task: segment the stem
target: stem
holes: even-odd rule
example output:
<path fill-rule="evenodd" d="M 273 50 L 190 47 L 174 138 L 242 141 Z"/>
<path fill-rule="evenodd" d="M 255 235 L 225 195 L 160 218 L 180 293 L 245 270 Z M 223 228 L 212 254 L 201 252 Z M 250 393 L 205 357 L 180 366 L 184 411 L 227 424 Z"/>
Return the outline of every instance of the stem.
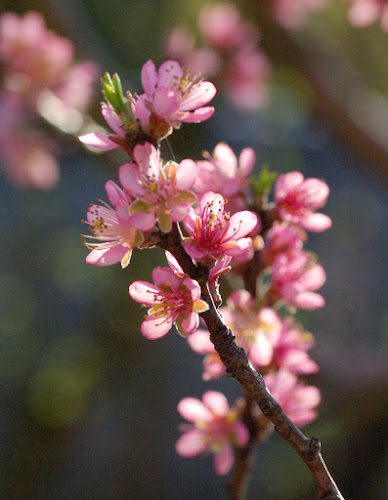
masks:
<path fill-rule="evenodd" d="M 209 309 L 201 314 L 209 331 L 211 341 L 225 366 L 227 375 L 237 380 L 242 386 L 251 401 L 257 403 L 264 415 L 274 424 L 276 432 L 295 449 L 311 472 L 317 484 L 319 493 L 318 500 L 344 500 L 325 464 L 321 452 L 321 444 L 317 438 L 308 438 L 300 430 L 288 417 L 266 387 L 262 375 L 253 368 L 249 361 L 245 350 L 238 345 L 233 334 L 223 321 L 214 303 L 207 286 L 208 270 L 201 265 L 195 266 L 181 245 L 181 235 L 178 225 L 174 223 L 172 232 L 166 234 L 160 233 L 159 246 L 170 251 L 175 257 L 188 275 L 199 282 L 201 286 L 201 298 L 209 304 Z M 242 467 L 239 482 L 239 487 L 242 496 L 245 474 Z M 248 449 L 244 469 L 249 470 Z M 241 500 L 244 496 L 230 497 Z"/>

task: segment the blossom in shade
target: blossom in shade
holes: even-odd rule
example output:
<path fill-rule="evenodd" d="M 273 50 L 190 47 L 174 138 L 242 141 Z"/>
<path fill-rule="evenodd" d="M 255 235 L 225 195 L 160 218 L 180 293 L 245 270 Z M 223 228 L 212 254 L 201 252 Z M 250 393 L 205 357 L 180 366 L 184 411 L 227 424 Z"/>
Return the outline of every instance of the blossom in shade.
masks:
<path fill-rule="evenodd" d="M 178 405 L 178 413 L 192 424 L 185 426 L 186 430 L 176 443 L 176 452 L 183 457 L 193 457 L 207 452 L 214 453 L 214 467 L 218 475 L 226 475 L 232 467 L 234 462 L 234 451 L 233 446 L 241 447 L 247 444 L 249 437 L 248 428 L 239 420 L 240 416 L 237 408 L 230 408 L 227 400 L 223 394 L 215 391 L 206 391 L 202 397 L 202 401 L 192 397 L 187 397 L 181 400 Z"/>
<path fill-rule="evenodd" d="M 209 307 L 204 301 L 200 300 L 201 291 L 199 283 L 185 275 L 177 262 L 172 256 L 168 256 L 169 268 L 158 266 L 152 272 L 153 283 L 142 281 L 136 281 L 129 286 L 129 295 L 136 301 L 150 307 L 147 315 L 141 325 L 141 333 L 148 339 L 157 339 L 167 334 L 174 323 L 180 334 L 185 336 L 195 331 L 199 325 L 199 313 L 206 311 Z"/>
<path fill-rule="evenodd" d="M 191 207 L 187 216 L 183 221 L 185 229 L 189 235 L 185 240 L 183 244 L 186 251 L 193 259 L 205 262 L 210 262 L 221 259 L 225 256 L 237 256 L 249 251 L 252 245 L 252 240 L 247 235 L 253 231 L 258 225 L 258 219 L 256 215 L 249 211 L 244 211 L 238 212 L 232 215 L 225 211 L 225 200 L 222 195 L 209 191 L 202 196 L 199 206 L 199 215 L 196 215 L 195 210 Z"/>
<path fill-rule="evenodd" d="M 275 186 L 275 199 L 277 212 L 280 219 L 292 223 L 302 226 L 305 229 L 316 232 L 321 232 L 331 227 L 331 219 L 327 216 L 323 214 L 314 212 L 325 205 L 329 193 L 329 189 L 326 183 L 318 179 L 314 178 L 305 179 L 301 173 L 295 171 L 279 176 Z"/>
<path fill-rule="evenodd" d="M 303 244 L 307 237 L 307 235 L 303 229 L 299 226 L 290 225 L 283 223 L 275 222 L 266 235 L 265 243 L 265 247 L 263 251 L 263 255 L 266 262 L 269 266 L 273 262 L 274 258 L 280 253 L 287 253 L 302 250 Z"/>
<path fill-rule="evenodd" d="M 310 253 L 303 251 L 297 251 L 292 253 L 281 253 L 277 255 L 272 264 L 272 287 L 271 292 L 279 299 L 283 299 L 287 304 L 305 309 L 316 309 L 324 306 L 325 302 L 324 298 L 314 291 L 318 289 L 326 282 L 326 275 L 322 266 L 318 264 Z"/>
<path fill-rule="evenodd" d="M 172 227 L 172 222 L 180 222 L 188 215 L 191 203 L 196 200 L 195 195 L 189 191 L 195 180 L 195 165 L 194 161 L 187 159 L 178 164 L 172 161 L 163 165 L 157 149 L 149 143 L 134 146 L 134 156 L 136 163 L 127 163 L 122 165 L 119 170 L 119 178 L 122 185 L 130 196 L 137 199 L 130 208 L 130 221 L 133 227 L 143 231 L 151 230 L 157 222 L 162 232 L 169 232 Z"/>
<path fill-rule="evenodd" d="M 99 132 L 89 133 L 78 137 L 81 142 L 86 145 L 100 150 L 107 151 L 120 147 L 119 145 L 120 139 L 124 139 L 126 134 L 123 128 L 123 124 L 120 118 L 115 111 L 110 103 L 101 103 L 101 112 L 106 122 L 115 134 L 107 134 Z"/>
<path fill-rule="evenodd" d="M 187 342 L 192 350 L 197 353 L 204 356 L 203 361 L 203 371 L 202 376 L 203 380 L 207 381 L 220 378 L 224 374 L 226 369 L 215 349 L 214 345 L 211 341 L 207 330 L 199 329 L 187 337 Z"/>
<path fill-rule="evenodd" d="M 251 172 L 254 166 L 256 158 L 255 151 L 251 148 L 244 148 L 241 152 L 238 159 L 231 148 L 224 142 L 217 144 L 211 156 L 208 152 L 204 152 L 205 160 L 196 161 L 196 176 L 193 190 L 200 195 L 205 193 L 210 190 L 220 194 L 228 200 L 227 207 L 229 211 L 235 212 L 245 206 L 245 200 L 249 183 L 247 177 Z"/>
<path fill-rule="evenodd" d="M 311 333 L 304 331 L 290 318 L 285 318 L 282 322 L 282 327 L 273 347 L 273 354 L 272 365 L 277 368 L 286 368 L 290 371 L 299 374 L 308 374 L 317 372 L 319 369 L 318 365 L 310 358 L 307 352 L 313 345 L 314 339 Z"/>
<path fill-rule="evenodd" d="M 142 232 L 133 227 L 130 223 L 130 216 L 129 211 L 130 201 L 125 193 L 112 181 L 108 181 L 105 186 L 106 192 L 111 203 L 115 208 L 113 208 L 107 204 L 101 205 L 91 205 L 88 210 L 87 214 L 87 218 L 84 222 L 90 227 L 93 235 L 84 235 L 84 237 L 94 241 L 85 243 L 91 251 L 86 259 L 87 263 L 99 266 L 105 266 L 114 264 L 120 262 L 123 268 L 129 264 L 133 249 L 141 244 L 144 240 L 144 236 Z"/>
<path fill-rule="evenodd" d="M 375 22 L 379 22 L 383 30 L 388 32 L 388 4 L 386 0 L 344 0 L 351 5 L 350 6 L 348 12 L 348 19 L 351 24 L 357 27 L 363 27 L 368 26 Z"/>
<path fill-rule="evenodd" d="M 304 425 L 309 423 L 316 419 L 317 415 L 316 407 L 320 404 L 321 397 L 319 389 L 314 386 L 305 385 L 298 380 L 297 376 L 286 369 L 281 369 L 275 372 L 272 372 L 264 376 L 265 383 L 272 395 L 278 402 L 284 411 L 296 425 Z"/>
<path fill-rule="evenodd" d="M 216 95 L 216 89 L 211 82 L 203 81 L 199 73 L 193 74 L 189 71 L 184 71 L 178 62 L 170 60 L 164 62 L 157 71 L 153 62 L 149 59 L 142 69 L 142 83 L 145 93 L 140 95 L 134 104 L 133 110 L 135 115 L 141 122 L 143 126 L 147 126 L 152 113 L 163 119 L 175 128 L 179 128 L 182 122 L 198 123 L 208 119 L 214 114 L 214 108 L 204 106 Z"/>
<path fill-rule="evenodd" d="M 282 324 L 278 315 L 272 308 L 266 307 L 258 309 L 255 307 L 253 298 L 249 292 L 245 290 L 239 290 L 231 293 L 227 301 L 227 306 L 219 308 L 220 313 L 227 325 L 233 332 L 239 345 L 245 349 L 252 364 L 257 367 L 261 367 L 269 365 L 272 360 L 274 352 L 274 346 L 279 338 Z"/>

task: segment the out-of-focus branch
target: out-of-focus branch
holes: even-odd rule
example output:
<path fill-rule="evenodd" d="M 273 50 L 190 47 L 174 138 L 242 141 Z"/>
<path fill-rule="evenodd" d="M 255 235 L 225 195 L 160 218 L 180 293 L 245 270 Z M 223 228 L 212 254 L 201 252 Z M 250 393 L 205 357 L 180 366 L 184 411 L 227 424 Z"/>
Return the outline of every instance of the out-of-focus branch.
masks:
<path fill-rule="evenodd" d="M 344 145 L 350 149 L 370 167 L 382 179 L 388 179 L 388 137 L 386 133 L 387 127 L 380 127 L 380 135 L 373 130 L 373 110 L 365 111 L 365 102 L 368 92 L 355 82 L 353 77 L 343 69 L 344 60 L 334 60 L 338 56 L 331 55 L 330 59 L 312 56 L 308 46 L 301 46 L 290 33 L 276 22 L 271 15 L 267 1 L 254 2 L 254 7 L 250 6 L 262 33 L 262 46 L 271 59 L 293 67 L 306 79 L 314 95 L 314 101 L 315 111 L 323 121 L 327 123 Z M 384 100 L 384 104 L 388 109 L 388 104 Z"/>

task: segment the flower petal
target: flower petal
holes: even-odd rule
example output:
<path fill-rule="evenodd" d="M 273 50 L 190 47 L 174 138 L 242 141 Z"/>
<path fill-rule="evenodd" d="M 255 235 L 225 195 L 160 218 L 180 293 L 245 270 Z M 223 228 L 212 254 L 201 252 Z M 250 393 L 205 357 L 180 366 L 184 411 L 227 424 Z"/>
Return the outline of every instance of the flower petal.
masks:
<path fill-rule="evenodd" d="M 151 283 L 143 281 L 134 281 L 129 287 L 129 293 L 132 299 L 140 303 L 148 305 L 153 305 L 155 302 L 155 296 L 159 295 L 160 291 L 158 287 Z"/>
<path fill-rule="evenodd" d="M 196 398 L 190 397 L 186 397 L 179 402 L 177 408 L 180 415 L 188 421 L 194 423 L 199 421 L 206 422 L 210 421 L 213 417 L 211 412 L 203 402 Z"/>
<path fill-rule="evenodd" d="M 79 136 L 78 138 L 81 142 L 87 146 L 95 148 L 99 150 L 107 151 L 115 149 L 119 147 L 118 145 L 113 142 L 109 139 L 108 135 L 102 133 L 97 132 L 91 133 Z"/>
<path fill-rule="evenodd" d="M 193 429 L 188 431 L 181 436 L 176 443 L 175 448 L 178 454 L 184 457 L 193 457 L 198 455 L 202 453 L 207 449 L 207 445 L 206 438 L 204 434 L 201 430 L 197 429 Z"/>

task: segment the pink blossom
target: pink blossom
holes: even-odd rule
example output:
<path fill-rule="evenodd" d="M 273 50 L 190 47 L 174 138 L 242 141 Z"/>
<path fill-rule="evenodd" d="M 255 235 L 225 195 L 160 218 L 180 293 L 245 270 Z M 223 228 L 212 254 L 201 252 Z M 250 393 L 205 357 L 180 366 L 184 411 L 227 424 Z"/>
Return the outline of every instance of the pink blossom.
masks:
<path fill-rule="evenodd" d="M 87 213 L 87 220 L 83 222 L 89 225 L 93 235 L 85 235 L 83 236 L 96 242 L 90 242 L 84 244 L 91 250 L 86 259 L 87 263 L 99 266 L 105 266 L 114 264 L 120 262 L 123 268 L 129 264 L 133 249 L 138 246 L 144 241 L 144 235 L 130 224 L 130 217 L 129 210 L 130 202 L 128 198 L 118 186 L 112 181 L 108 181 L 105 186 L 109 200 L 115 208 L 110 207 L 108 204 L 100 205 L 91 205 Z"/>
<path fill-rule="evenodd" d="M 214 114 L 214 107 L 204 107 L 215 95 L 216 89 L 211 82 L 203 81 L 198 73 L 194 75 L 188 71 L 184 72 L 179 63 L 172 60 L 165 61 L 157 72 L 153 62 L 149 60 L 142 68 L 142 83 L 145 93 L 139 96 L 133 108 L 135 115 L 146 127 L 152 113 L 162 118 L 174 128 L 179 128 L 182 122 L 198 123 L 208 119 Z"/>
<path fill-rule="evenodd" d="M 267 374 L 264 378 L 266 384 L 273 397 L 278 401 L 284 411 L 296 425 L 304 425 L 309 423 L 316 419 L 317 415 L 315 408 L 320 402 L 321 398 L 319 390 L 316 387 L 303 385 L 294 374 L 285 369 Z"/>
<path fill-rule="evenodd" d="M 225 143 L 219 143 L 215 148 L 211 156 L 208 152 L 204 153 L 206 160 L 201 160 L 196 162 L 196 177 L 193 189 L 195 192 L 201 195 L 210 190 L 218 193 L 228 200 L 227 207 L 231 212 L 235 212 L 245 206 L 245 199 L 247 192 L 249 182 L 247 177 L 251 172 L 254 166 L 256 158 L 255 151 L 251 148 L 244 148 L 241 152 L 238 159 L 231 148 Z"/>
<path fill-rule="evenodd" d="M 325 302 L 324 298 L 320 295 L 314 292 L 322 286 L 326 279 L 326 275 L 322 266 L 316 263 L 313 257 L 308 252 L 302 251 L 298 251 L 293 253 L 282 253 L 277 255 L 272 264 L 272 292 L 279 298 L 284 300 L 287 304 L 305 309 L 316 309 L 324 306 Z"/>
<path fill-rule="evenodd" d="M 226 91 L 228 95 L 235 107 L 246 111 L 259 109 L 266 105 L 269 101 L 269 90 L 268 83 L 271 72 L 270 64 L 264 53 L 254 46 L 248 45 L 241 49 L 231 57 L 228 68 L 225 70 L 224 80 Z"/>
<path fill-rule="evenodd" d="M 98 132 L 85 134 L 78 137 L 81 142 L 86 145 L 101 150 L 106 151 L 118 148 L 120 139 L 124 139 L 126 134 L 123 128 L 123 124 L 120 118 L 114 110 L 110 103 L 101 103 L 101 109 L 102 115 L 109 126 L 114 132 L 114 134 L 106 134 Z"/>
<path fill-rule="evenodd" d="M 316 232 L 321 232 L 331 227 L 331 219 L 326 215 L 319 213 L 314 213 L 315 210 L 325 205 L 329 193 L 329 189 L 326 183 L 320 180 L 314 178 L 304 179 L 303 175 L 299 172 L 290 172 L 279 177 L 276 183 L 275 190 L 275 198 L 277 211 L 280 219 L 289 222 L 299 225 L 308 230 Z"/>
<path fill-rule="evenodd" d="M 136 145 L 133 152 L 136 163 L 127 163 L 121 166 L 119 172 L 119 180 L 130 196 L 137 199 L 130 208 L 130 221 L 133 227 L 145 231 L 152 229 L 157 222 L 163 232 L 171 232 L 172 222 L 180 222 L 188 215 L 191 203 L 196 200 L 195 195 L 189 191 L 195 180 L 195 162 L 188 159 L 182 161 L 179 165 L 172 161 L 164 165 L 161 160 L 157 149 L 149 143 Z"/>
<path fill-rule="evenodd" d="M 287 318 L 282 321 L 282 327 L 280 333 L 275 342 L 273 348 L 273 355 L 272 364 L 278 368 L 287 368 L 289 371 L 300 374 L 316 373 L 319 369 L 318 365 L 310 358 L 307 352 L 312 346 L 314 341 L 313 336 L 308 332 L 303 331 L 298 325 L 293 322 L 291 318 Z"/>
<path fill-rule="evenodd" d="M 386 0 L 346 0 L 350 5 L 348 13 L 348 19 L 351 24 L 357 27 L 364 27 L 378 21 L 384 31 L 388 31 L 388 4 Z"/>
<path fill-rule="evenodd" d="M 204 39 L 211 45 L 219 50 L 229 50 L 238 46 L 252 38 L 251 33 L 255 31 L 254 25 L 244 23 L 238 10 L 232 3 L 227 2 L 223 2 L 211 5 L 207 5 L 201 9 L 198 21 L 198 27 Z"/>
<path fill-rule="evenodd" d="M 265 246 L 263 253 L 264 258 L 267 264 L 271 264 L 276 256 L 280 253 L 294 252 L 302 249 L 303 243 L 306 239 L 307 235 L 301 227 L 297 226 L 290 226 L 284 223 L 275 222 L 266 235 Z"/>
<path fill-rule="evenodd" d="M 230 216 L 228 212 L 225 212 L 225 199 L 219 194 L 209 191 L 202 196 L 199 207 L 199 215 L 197 215 L 191 206 L 188 216 L 184 220 L 184 226 L 189 235 L 185 240 L 183 244 L 186 251 L 193 259 L 209 262 L 221 259 L 226 255 L 231 256 L 241 255 L 248 251 L 252 245 L 251 237 L 245 237 L 254 230 L 258 224 L 258 219 L 256 215 L 249 211 L 244 211 L 238 212 Z"/>
<path fill-rule="evenodd" d="M 141 326 L 141 333 L 148 339 L 157 339 L 167 334 L 174 323 L 180 334 L 185 336 L 195 331 L 199 325 L 199 313 L 206 311 L 209 307 L 204 301 L 200 300 L 201 290 L 198 282 L 184 275 L 182 270 L 173 257 L 169 254 L 168 260 L 169 268 L 157 266 L 152 272 L 154 284 L 143 281 L 136 281 L 129 286 L 129 294 L 135 301 L 151 307 Z"/>
<path fill-rule="evenodd" d="M 327 0 L 270 0 L 270 4 L 273 15 L 280 24 L 290 29 L 298 29 L 304 24 L 310 11 L 317 11 L 323 9 L 327 4 Z"/>
<path fill-rule="evenodd" d="M 226 369 L 219 356 L 213 344 L 210 339 L 208 330 L 199 329 L 187 337 L 187 342 L 193 351 L 204 356 L 203 363 L 203 371 L 202 376 L 203 380 L 207 381 L 220 378 L 224 374 Z"/>
<path fill-rule="evenodd" d="M 274 347 L 279 337 L 282 325 L 279 317 L 273 309 L 268 307 L 258 309 L 254 304 L 253 298 L 245 289 L 232 292 L 227 301 L 227 307 L 221 307 L 219 311 L 227 325 L 233 332 L 239 345 L 245 349 L 252 364 L 257 367 L 262 367 L 267 366 L 272 362 L 274 351 Z"/>
<path fill-rule="evenodd" d="M 178 440 L 176 444 L 176 452 L 183 457 L 193 457 L 207 452 L 214 453 L 214 467 L 218 475 L 226 475 L 232 467 L 234 462 L 234 453 L 233 446 L 241 447 L 247 444 L 249 437 L 248 428 L 238 419 L 240 418 L 238 410 L 230 407 L 225 397 L 221 392 L 207 391 L 202 395 L 202 401 L 192 397 L 187 397 L 181 400 L 178 405 L 178 413 L 192 424 L 186 426 L 187 430 Z"/>

